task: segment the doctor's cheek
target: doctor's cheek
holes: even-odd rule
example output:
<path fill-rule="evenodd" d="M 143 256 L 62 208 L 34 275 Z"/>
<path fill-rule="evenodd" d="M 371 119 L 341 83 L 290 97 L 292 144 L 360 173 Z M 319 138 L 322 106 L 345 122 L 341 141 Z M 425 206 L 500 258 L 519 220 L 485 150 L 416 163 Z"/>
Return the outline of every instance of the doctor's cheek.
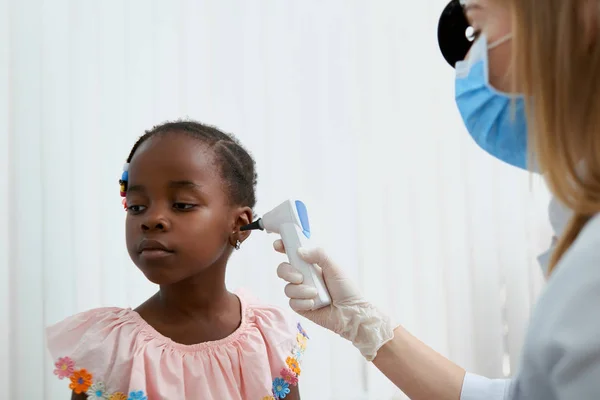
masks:
<path fill-rule="evenodd" d="M 505 93 L 512 92 L 513 86 L 511 68 L 510 68 L 512 60 L 512 41 L 508 41 L 488 52 L 489 66 L 489 82 L 491 86 L 500 91 Z"/>

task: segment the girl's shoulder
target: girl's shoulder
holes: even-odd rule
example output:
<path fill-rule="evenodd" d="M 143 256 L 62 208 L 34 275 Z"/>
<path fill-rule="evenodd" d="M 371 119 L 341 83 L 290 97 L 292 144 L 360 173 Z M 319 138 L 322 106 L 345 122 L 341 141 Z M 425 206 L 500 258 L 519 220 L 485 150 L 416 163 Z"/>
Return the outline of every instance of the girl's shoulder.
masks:
<path fill-rule="evenodd" d="M 298 347 L 299 342 L 305 347 L 308 336 L 299 321 L 296 314 L 273 305 L 266 303 L 244 290 L 239 290 L 235 293 L 241 300 L 243 313 L 242 320 L 242 325 L 247 335 L 257 335 L 263 338 L 265 342 L 272 346 L 279 346 L 289 350 L 291 348 Z"/>
<path fill-rule="evenodd" d="M 75 357 L 82 353 L 88 353 L 91 347 L 105 346 L 112 341 L 121 340 L 134 336 L 136 332 L 136 323 L 133 310 L 114 307 L 105 307 L 93 309 L 75 314 L 57 323 L 46 328 L 47 343 L 52 356 L 68 353 Z M 118 335 L 113 335 L 114 331 L 118 331 Z"/>
<path fill-rule="evenodd" d="M 99 396 L 94 397 L 96 393 L 106 393 L 106 380 L 111 379 L 113 387 L 127 387 L 126 379 L 110 372 L 116 361 L 127 354 L 127 349 L 134 341 L 139 332 L 139 327 L 135 319 L 135 312 L 130 309 L 111 307 L 103 307 L 89 310 L 72 315 L 57 323 L 46 328 L 46 336 L 47 346 L 54 362 L 54 373 L 58 379 L 66 380 L 69 389 L 78 394 L 87 393 L 89 398 L 103 398 Z M 126 389 L 122 392 L 112 391 L 115 399 L 125 398 Z"/>
<path fill-rule="evenodd" d="M 297 324 L 296 320 L 291 312 L 274 305 L 266 303 L 246 290 L 241 289 L 234 292 L 239 298 L 242 305 L 242 324 L 244 324 L 244 319 L 248 319 L 252 326 L 259 329 L 281 329 L 283 333 L 287 332 L 296 334 L 297 330 Z"/>
<path fill-rule="evenodd" d="M 301 369 L 301 361 L 308 342 L 308 335 L 291 313 L 264 303 L 245 291 L 236 291 L 242 305 L 242 320 L 238 329 L 230 335 L 220 340 L 190 345 L 176 343 L 161 334 L 148 324 L 133 310 L 113 307 L 93 309 L 71 316 L 47 329 L 48 348 L 55 362 L 54 373 L 60 379 L 65 379 L 72 390 L 89 394 L 100 393 L 113 394 L 139 392 L 152 399 L 175 398 L 185 398 L 186 393 L 212 393 L 218 398 L 218 393 L 228 392 L 231 399 L 262 398 L 271 394 L 272 390 L 281 390 L 280 395 L 284 395 L 289 387 L 297 384 Z M 232 393 L 231 383 L 236 383 L 237 389 Z"/>

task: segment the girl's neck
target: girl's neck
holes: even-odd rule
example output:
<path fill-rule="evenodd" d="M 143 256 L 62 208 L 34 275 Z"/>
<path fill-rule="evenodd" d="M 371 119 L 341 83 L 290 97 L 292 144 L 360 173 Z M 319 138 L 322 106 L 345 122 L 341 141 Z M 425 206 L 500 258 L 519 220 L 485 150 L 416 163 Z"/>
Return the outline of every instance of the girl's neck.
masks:
<path fill-rule="evenodd" d="M 240 299 L 235 295 L 227 291 L 224 281 L 224 268 L 220 271 L 206 271 L 202 274 L 171 285 L 162 285 L 159 292 L 135 310 L 142 318 L 160 334 L 180 344 L 189 345 L 222 339 L 230 335 L 240 326 L 242 319 L 242 304 Z"/>
<path fill-rule="evenodd" d="M 185 317 L 191 317 L 195 318 L 211 316 L 231 309 L 232 301 L 237 302 L 235 296 L 227 290 L 225 283 L 225 273 L 224 269 L 216 274 L 212 273 L 198 275 L 170 285 L 161 285 L 160 290 L 157 294 L 156 299 L 159 305 L 167 311 Z"/>

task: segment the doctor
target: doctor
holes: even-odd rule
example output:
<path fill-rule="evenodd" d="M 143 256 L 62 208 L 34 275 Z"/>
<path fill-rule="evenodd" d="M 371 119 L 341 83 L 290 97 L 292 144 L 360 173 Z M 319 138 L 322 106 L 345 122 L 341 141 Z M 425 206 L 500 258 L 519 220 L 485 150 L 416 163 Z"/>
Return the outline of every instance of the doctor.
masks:
<path fill-rule="evenodd" d="M 365 299 L 334 262 L 321 249 L 300 249 L 300 257 L 321 267 L 334 305 L 309 312 L 316 294 L 313 288 L 302 285 L 302 276 L 286 263 L 279 265 L 278 275 L 289 283 L 284 290 L 294 310 L 353 343 L 367 360 L 372 362 L 399 388 L 413 400 L 583 400 L 600 399 L 600 0 L 452 0 L 439 23 L 464 31 L 460 21 L 464 15 L 473 29 L 474 42 L 462 47 L 444 45 L 445 36 L 441 30 L 440 45 L 447 60 L 456 66 L 456 103 L 471 136 L 488 153 L 517 167 L 541 171 L 556 199 L 573 211 L 566 226 L 561 223 L 559 202 L 551 203 L 551 219 L 558 239 L 550 257 L 541 257 L 547 265 L 548 282 L 532 314 L 518 372 L 513 380 L 494 380 L 468 373 L 424 344 L 400 326 L 392 325 L 391 320 Z M 276 251 L 283 251 L 282 242 L 276 241 Z M 527 97 L 511 96 L 507 92 L 522 93 Z"/>

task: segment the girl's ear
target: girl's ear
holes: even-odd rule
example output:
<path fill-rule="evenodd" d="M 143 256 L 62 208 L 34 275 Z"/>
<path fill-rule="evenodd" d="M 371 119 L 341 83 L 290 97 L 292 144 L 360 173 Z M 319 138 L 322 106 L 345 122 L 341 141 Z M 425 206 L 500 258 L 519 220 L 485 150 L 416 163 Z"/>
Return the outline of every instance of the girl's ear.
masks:
<path fill-rule="evenodd" d="M 251 232 L 249 231 L 240 231 L 241 227 L 250 223 L 253 221 L 253 213 L 251 207 L 241 207 L 235 210 L 234 219 L 234 223 L 232 235 L 231 240 L 234 246 L 238 241 L 241 243 L 247 239 Z"/>

